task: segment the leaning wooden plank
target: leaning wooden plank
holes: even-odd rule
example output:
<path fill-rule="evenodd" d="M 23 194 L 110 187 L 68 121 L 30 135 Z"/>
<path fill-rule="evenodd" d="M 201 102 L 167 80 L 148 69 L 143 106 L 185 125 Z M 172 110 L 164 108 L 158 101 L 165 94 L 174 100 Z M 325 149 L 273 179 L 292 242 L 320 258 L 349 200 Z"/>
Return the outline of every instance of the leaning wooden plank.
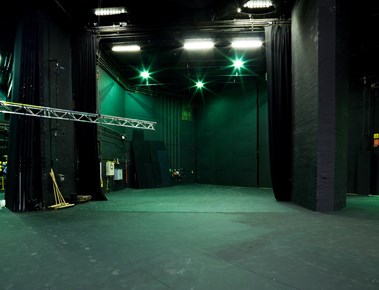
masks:
<path fill-rule="evenodd" d="M 67 203 L 63 203 L 61 204 L 57 204 L 49 206 L 49 208 L 54 209 L 58 209 L 70 207 L 74 206 L 74 204 Z"/>
<path fill-rule="evenodd" d="M 70 207 L 74 206 L 76 204 L 72 204 L 65 202 L 64 198 L 59 189 L 59 187 L 56 181 L 55 176 L 53 169 L 51 169 L 50 173 L 51 179 L 52 177 L 54 196 L 55 200 L 55 204 L 47 207 L 53 209 L 58 209 Z"/>

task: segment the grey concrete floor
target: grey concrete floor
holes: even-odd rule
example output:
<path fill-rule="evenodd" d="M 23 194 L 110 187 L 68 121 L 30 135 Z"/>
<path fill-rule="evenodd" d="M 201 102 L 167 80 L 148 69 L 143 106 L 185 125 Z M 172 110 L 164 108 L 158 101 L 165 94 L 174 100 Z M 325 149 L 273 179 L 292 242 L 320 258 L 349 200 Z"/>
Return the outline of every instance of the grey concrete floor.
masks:
<path fill-rule="evenodd" d="M 108 201 L 92 201 L 64 209 L 21 213 L 13 213 L 6 209 L 0 210 L 0 289 L 178 289 L 225 290 L 266 289 L 379 289 L 379 196 L 348 196 L 348 207 L 335 213 L 317 213 L 290 203 L 276 202 L 270 189 L 265 189 L 202 185 L 178 185 L 168 188 L 138 190 L 130 189 L 108 193 Z"/>

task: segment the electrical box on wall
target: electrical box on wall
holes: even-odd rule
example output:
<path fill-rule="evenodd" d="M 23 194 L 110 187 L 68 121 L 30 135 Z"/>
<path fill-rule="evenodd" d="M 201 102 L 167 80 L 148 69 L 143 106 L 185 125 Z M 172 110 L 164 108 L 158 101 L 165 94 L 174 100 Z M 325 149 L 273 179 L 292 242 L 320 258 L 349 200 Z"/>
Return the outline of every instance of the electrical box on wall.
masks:
<path fill-rule="evenodd" d="M 379 147 L 379 133 L 374 133 L 373 136 L 373 142 L 372 146 L 375 148 Z"/>
<path fill-rule="evenodd" d="M 123 170 L 121 169 L 115 169 L 114 172 L 114 180 L 122 180 L 123 178 Z"/>
<path fill-rule="evenodd" d="M 109 176 L 114 176 L 115 170 L 114 166 L 114 162 L 112 161 L 106 161 L 106 175 Z"/>

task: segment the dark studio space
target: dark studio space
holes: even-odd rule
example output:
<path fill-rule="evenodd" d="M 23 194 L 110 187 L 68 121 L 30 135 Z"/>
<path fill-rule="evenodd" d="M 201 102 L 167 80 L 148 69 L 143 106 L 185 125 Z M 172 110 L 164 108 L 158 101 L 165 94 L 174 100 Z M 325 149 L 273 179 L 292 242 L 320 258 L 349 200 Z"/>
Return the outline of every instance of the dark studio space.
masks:
<path fill-rule="evenodd" d="M 374 1 L 349 2 L 340 0 L 171 0 L 163 1 L 85 0 L 78 2 L 66 0 L 11 1 L 0 20 L 0 227 L 0 289 L 113 289 L 237 290 L 264 289 L 379 289 L 379 99 L 379 37 L 378 32 L 379 4 Z"/>

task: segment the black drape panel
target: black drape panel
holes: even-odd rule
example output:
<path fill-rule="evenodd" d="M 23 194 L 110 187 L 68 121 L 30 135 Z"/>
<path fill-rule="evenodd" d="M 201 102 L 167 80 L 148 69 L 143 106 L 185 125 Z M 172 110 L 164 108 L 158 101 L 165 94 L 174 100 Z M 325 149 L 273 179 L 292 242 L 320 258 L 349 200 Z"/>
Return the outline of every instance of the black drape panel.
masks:
<path fill-rule="evenodd" d="M 13 211 L 24 211 L 38 209 L 41 205 L 42 200 L 41 177 L 41 173 L 40 118 L 24 116 L 11 115 L 10 120 L 10 132 L 8 149 L 8 167 L 6 191 L 5 195 L 7 208 Z M 42 30 L 41 17 L 40 13 L 30 9 L 25 9 L 21 22 L 18 29 L 15 44 L 15 53 L 13 73 L 13 87 L 12 102 L 38 105 L 43 97 L 43 91 L 42 86 L 43 82 L 42 65 Z"/>
<path fill-rule="evenodd" d="M 265 28 L 266 51 L 269 109 L 269 140 L 271 175 L 273 191 L 277 200 L 282 201 L 287 201 L 291 200 L 292 174 L 292 100 L 291 59 L 291 50 L 290 25 L 280 24 L 275 24 Z"/>
<path fill-rule="evenodd" d="M 97 95 L 96 90 L 97 86 L 96 77 L 96 41 L 95 36 L 86 31 L 82 31 L 74 33 L 72 41 L 72 73 L 73 95 L 76 112 L 77 111 L 97 113 Z M 78 163 L 78 194 L 91 195 L 93 200 L 107 200 L 101 191 L 100 184 L 100 161 L 98 149 L 97 126 L 96 124 L 76 122 L 75 127 L 76 143 Z"/>

